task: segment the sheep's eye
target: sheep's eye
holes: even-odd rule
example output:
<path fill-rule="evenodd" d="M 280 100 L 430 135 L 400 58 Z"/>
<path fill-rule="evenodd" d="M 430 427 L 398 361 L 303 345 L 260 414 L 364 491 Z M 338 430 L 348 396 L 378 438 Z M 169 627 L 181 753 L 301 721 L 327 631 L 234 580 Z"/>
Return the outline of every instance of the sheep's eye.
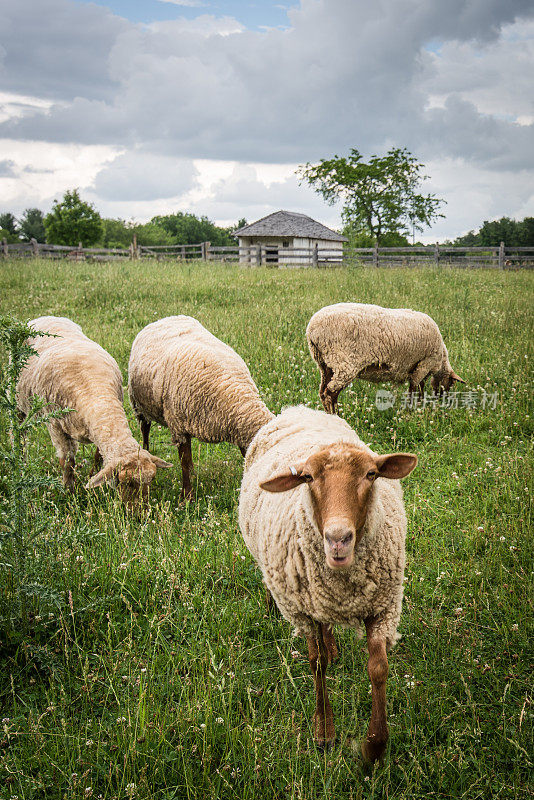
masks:
<path fill-rule="evenodd" d="M 308 483 L 312 482 L 313 479 L 311 475 L 309 474 L 302 474 L 302 476 L 301 477 Z"/>
<path fill-rule="evenodd" d="M 376 477 L 377 473 L 376 470 L 372 470 L 368 472 L 366 477 L 370 480 L 372 480 Z"/>

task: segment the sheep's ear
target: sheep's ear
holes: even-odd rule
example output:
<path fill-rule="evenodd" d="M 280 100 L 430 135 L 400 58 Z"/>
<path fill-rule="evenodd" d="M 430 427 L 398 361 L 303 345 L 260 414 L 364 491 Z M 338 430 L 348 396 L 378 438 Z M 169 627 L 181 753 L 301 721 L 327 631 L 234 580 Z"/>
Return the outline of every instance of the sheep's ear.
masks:
<path fill-rule="evenodd" d="M 290 467 L 289 470 L 279 474 L 268 480 L 260 483 L 260 488 L 273 493 L 284 492 L 292 489 L 305 482 L 311 482 L 311 476 L 305 472 L 302 466 L 297 467 Z"/>
<path fill-rule="evenodd" d="M 378 476 L 393 479 L 400 479 L 405 477 L 411 473 L 416 466 L 418 461 L 417 456 L 407 453 L 396 453 L 379 456 L 376 460 L 378 471 Z"/>
<path fill-rule="evenodd" d="M 162 459 L 156 456 L 151 454 L 150 457 L 153 464 L 157 467 L 166 469 L 171 468 L 174 466 L 172 463 L 165 461 Z"/>
<path fill-rule="evenodd" d="M 95 488 L 103 484 L 104 482 L 108 482 L 112 480 L 115 467 L 113 464 L 109 464 L 102 469 L 91 478 L 86 484 L 86 488 Z"/>
<path fill-rule="evenodd" d="M 466 381 L 464 380 L 453 371 L 450 374 L 450 378 L 453 380 L 463 384 L 466 385 Z"/>

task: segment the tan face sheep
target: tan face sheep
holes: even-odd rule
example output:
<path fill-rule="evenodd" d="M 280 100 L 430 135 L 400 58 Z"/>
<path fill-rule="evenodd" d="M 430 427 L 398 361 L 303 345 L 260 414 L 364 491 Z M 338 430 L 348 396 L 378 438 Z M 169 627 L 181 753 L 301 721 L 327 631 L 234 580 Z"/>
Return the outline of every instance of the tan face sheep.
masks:
<path fill-rule="evenodd" d="M 182 469 L 182 497 L 190 499 L 192 495 L 191 474 L 193 464 L 191 450 L 191 437 L 210 443 L 226 441 L 239 446 L 243 456 L 256 431 L 273 417 L 259 395 L 258 390 L 243 359 L 230 347 L 214 336 L 192 317 L 179 315 L 165 318 L 148 325 L 139 333 L 133 343 L 130 357 L 128 388 L 132 406 L 141 426 L 144 447 L 148 450 L 150 426 L 153 421 L 170 428 L 173 445 L 178 446 Z"/>
<path fill-rule="evenodd" d="M 408 309 L 391 309 L 373 305 L 354 303 L 340 303 L 322 308 L 312 316 L 307 326 L 306 335 L 311 355 L 318 365 L 321 375 L 319 395 L 327 413 L 336 413 L 339 393 L 355 378 L 374 382 L 391 381 L 397 383 L 409 381 L 409 390 L 423 396 L 425 380 L 432 375 L 432 390 L 436 393 L 449 390 L 456 380 L 465 383 L 450 366 L 447 350 L 437 324 L 426 314 Z"/>
<path fill-rule="evenodd" d="M 239 522 L 246 544 L 261 569 L 265 583 L 284 617 L 305 637 L 316 690 L 315 739 L 319 747 L 332 743 L 336 734 L 326 681 L 327 665 L 338 655 L 331 627 L 336 624 L 366 630 L 369 655 L 368 670 L 372 691 L 372 713 L 367 735 L 361 746 L 364 757 L 371 762 L 383 755 L 388 738 L 386 707 L 387 650 L 396 643 L 403 593 L 406 521 L 399 478 L 407 476 L 416 466 L 417 456 L 407 453 L 379 455 L 370 450 L 342 419 L 301 407 L 287 409 L 260 430 L 247 451 L 239 505 Z"/>
<path fill-rule="evenodd" d="M 44 316 L 28 323 L 36 330 L 55 335 L 32 337 L 29 342 L 39 355 L 31 357 L 21 375 L 17 388 L 17 404 L 22 415 L 30 411 L 32 396 L 38 396 L 52 407 L 73 409 L 70 413 L 50 421 L 47 426 L 62 469 L 64 486 L 71 488 L 75 481 L 75 456 L 79 442 L 96 444 L 94 468 L 101 470 L 87 482 L 87 487 L 95 487 L 107 482 L 117 482 L 123 499 L 129 501 L 140 495 L 145 495 L 158 467 L 168 468 L 172 465 L 142 449 L 131 433 L 123 406 L 122 378 L 118 365 L 109 353 L 85 335 L 79 325 L 64 317 Z"/>

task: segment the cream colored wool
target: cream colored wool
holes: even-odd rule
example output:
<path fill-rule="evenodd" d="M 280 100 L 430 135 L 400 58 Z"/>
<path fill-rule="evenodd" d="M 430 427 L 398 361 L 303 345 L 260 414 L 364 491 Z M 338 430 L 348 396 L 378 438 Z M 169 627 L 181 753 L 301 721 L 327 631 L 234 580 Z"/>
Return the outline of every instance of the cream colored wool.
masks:
<path fill-rule="evenodd" d="M 104 467 L 131 459 L 143 454 L 148 459 L 152 458 L 133 437 L 124 410 L 121 372 L 114 358 L 99 345 L 86 336 L 79 325 L 64 317 L 43 316 L 28 323 L 36 330 L 55 334 L 58 338 L 39 336 L 31 338 L 29 342 L 40 355 L 31 357 L 21 375 L 17 388 L 17 405 L 24 414 L 30 410 L 32 396 L 36 395 L 55 407 L 74 409 L 71 413 L 49 422 L 47 426 L 59 459 L 73 460 L 79 443 L 95 443 L 103 459 Z M 156 470 L 151 466 L 151 475 Z"/>
<path fill-rule="evenodd" d="M 363 620 L 374 615 L 381 618 L 374 635 L 385 635 L 388 648 L 396 643 L 403 593 L 406 522 L 400 481 L 383 478 L 376 479 L 362 538 L 355 548 L 353 564 L 345 570 L 333 570 L 327 567 L 322 537 L 314 520 L 309 487 L 304 483 L 289 492 L 271 493 L 260 488 L 260 483 L 307 459 L 317 449 L 338 442 L 347 442 L 372 453 L 345 421 L 338 417 L 300 406 L 286 409 L 260 430 L 247 451 L 239 505 L 239 524 L 247 546 L 262 571 L 264 580 L 284 617 L 303 635 L 315 635 L 315 622 L 355 627 L 361 636 Z"/>
<path fill-rule="evenodd" d="M 227 441 L 245 450 L 259 428 L 270 420 L 273 416 L 261 399 L 247 366 L 241 357 L 230 347 L 214 336 L 192 317 L 180 315 L 164 318 L 146 326 L 137 336 L 132 346 L 129 367 L 129 395 L 136 415 L 148 422 L 156 422 L 170 429 L 173 445 L 183 444 L 192 436 L 200 440 L 213 443 Z"/>
<path fill-rule="evenodd" d="M 452 371 L 447 350 L 437 324 L 431 317 L 421 312 L 405 309 L 391 309 L 373 305 L 354 303 L 339 303 L 321 308 L 312 316 L 307 327 L 306 335 L 312 357 L 319 365 L 324 364 L 334 372 L 326 388 L 332 392 L 339 392 L 353 380 L 359 378 L 373 382 L 391 381 L 399 384 L 409 379 L 416 385 L 425 380 L 429 374 L 435 375 L 439 380 Z"/>

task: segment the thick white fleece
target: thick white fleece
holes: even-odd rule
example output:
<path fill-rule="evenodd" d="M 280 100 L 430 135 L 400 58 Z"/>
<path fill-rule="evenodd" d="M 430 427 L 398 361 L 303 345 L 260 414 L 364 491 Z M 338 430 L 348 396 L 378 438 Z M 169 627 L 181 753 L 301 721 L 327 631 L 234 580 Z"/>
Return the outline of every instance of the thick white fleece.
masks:
<path fill-rule="evenodd" d="M 315 622 L 355 627 L 361 633 L 361 623 L 366 617 L 377 616 L 381 619 L 376 633 L 385 635 L 389 648 L 396 642 L 403 595 L 406 521 L 400 481 L 382 478 L 376 479 L 362 538 L 355 550 L 353 564 L 346 570 L 332 570 L 327 566 L 322 538 L 314 520 L 308 485 L 304 484 L 284 493 L 270 493 L 260 488 L 260 483 L 307 459 L 312 452 L 335 442 L 347 442 L 371 452 L 347 423 L 338 417 L 303 407 L 293 407 L 287 409 L 258 431 L 247 452 L 239 505 L 239 524 L 248 548 L 260 567 L 265 582 L 284 617 L 303 635 L 315 633 Z"/>
<path fill-rule="evenodd" d="M 340 391 L 356 377 L 373 382 L 390 381 L 401 383 L 410 379 L 417 385 L 430 374 L 441 376 L 452 370 L 445 345 L 438 327 L 434 320 L 426 314 L 408 309 L 391 309 L 373 305 L 354 303 L 339 303 L 322 308 L 312 316 L 307 326 L 306 335 L 312 357 L 320 365 L 328 366 L 334 373 L 327 388 L 331 391 Z"/>
<path fill-rule="evenodd" d="M 246 449 L 258 429 L 273 417 L 261 399 L 256 386 L 244 361 L 233 349 L 214 336 L 192 317 L 180 315 L 164 318 L 148 325 L 137 335 L 131 350 L 128 387 L 132 405 L 138 417 L 164 425 L 170 429 L 173 443 L 177 445 L 186 442 L 190 435 L 206 442 L 227 441 Z"/>
<path fill-rule="evenodd" d="M 22 413 L 28 413 L 33 395 L 39 396 L 53 406 L 73 409 L 72 413 L 50 422 L 47 426 L 59 458 L 74 457 L 78 442 L 94 442 L 102 455 L 104 466 L 112 460 L 139 453 L 140 446 L 131 433 L 123 406 L 122 376 L 118 365 L 110 354 L 84 334 L 80 326 L 65 317 L 43 316 L 28 323 L 36 330 L 56 334 L 58 338 L 43 336 L 34 337 L 28 341 L 40 356 L 31 357 L 22 373 L 17 388 L 17 403 Z"/>

